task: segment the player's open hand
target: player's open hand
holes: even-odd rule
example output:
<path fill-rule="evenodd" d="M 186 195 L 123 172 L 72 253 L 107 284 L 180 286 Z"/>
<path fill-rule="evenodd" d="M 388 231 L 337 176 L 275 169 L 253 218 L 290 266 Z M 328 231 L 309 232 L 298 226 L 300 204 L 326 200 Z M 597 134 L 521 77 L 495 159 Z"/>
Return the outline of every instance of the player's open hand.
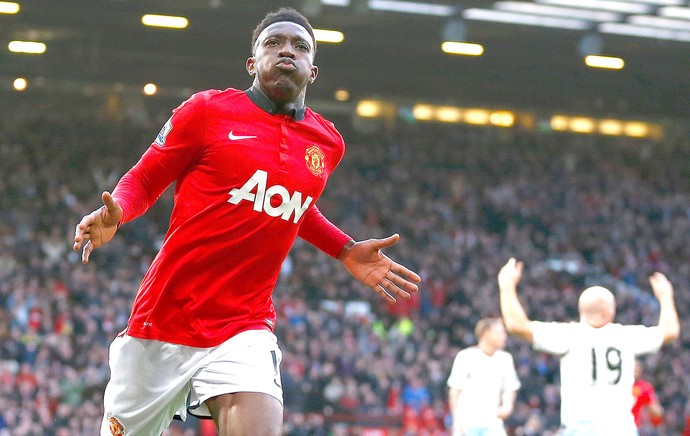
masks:
<path fill-rule="evenodd" d="M 90 254 L 94 249 L 108 243 L 113 237 L 117 230 L 118 224 L 122 218 L 123 212 L 121 208 L 109 192 L 105 191 L 102 195 L 103 206 L 87 215 L 85 215 L 77 225 L 75 231 L 73 248 L 76 252 L 83 248 L 82 257 L 82 263 L 86 264 L 89 260 Z"/>
<path fill-rule="evenodd" d="M 667 298 L 673 299 L 673 287 L 671 283 L 668 279 L 663 273 L 659 272 L 654 272 L 649 278 L 650 284 L 657 299 L 660 300 Z"/>
<path fill-rule="evenodd" d="M 498 274 L 498 283 L 500 289 L 507 289 L 516 287 L 520 281 L 522 276 L 524 265 L 523 261 L 518 261 L 514 258 L 512 256 L 500 270 Z"/>
<path fill-rule="evenodd" d="M 384 239 L 371 239 L 354 243 L 350 248 L 344 250 L 340 257 L 346 269 L 359 281 L 373 289 L 386 300 L 392 303 L 396 302 L 398 298 L 409 299 L 411 293 L 418 292 L 418 284 L 422 280 L 418 274 L 395 262 L 383 254 L 382 250 L 395 244 L 399 239 L 399 235 L 395 234 Z"/>

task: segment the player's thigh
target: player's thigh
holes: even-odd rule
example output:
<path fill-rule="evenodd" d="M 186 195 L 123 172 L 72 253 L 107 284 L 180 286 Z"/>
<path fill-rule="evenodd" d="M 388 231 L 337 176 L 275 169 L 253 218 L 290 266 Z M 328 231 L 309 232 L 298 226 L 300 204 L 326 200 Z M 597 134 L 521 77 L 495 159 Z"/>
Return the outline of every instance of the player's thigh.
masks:
<path fill-rule="evenodd" d="M 248 392 L 239 392 L 232 394 L 226 394 L 211 398 L 205 402 L 219 430 L 219 436 L 241 436 L 245 435 L 260 436 L 279 436 L 282 430 L 283 416 L 283 407 L 281 402 L 273 396 L 264 393 Z"/>
<path fill-rule="evenodd" d="M 212 351 L 203 365 L 192 379 L 192 389 L 190 394 L 189 409 L 190 413 L 200 418 L 212 416 L 206 403 L 209 399 L 219 397 L 223 395 L 249 392 L 265 394 L 274 398 L 277 402 L 282 404 L 283 396 L 280 374 L 280 364 L 283 357 L 277 344 L 277 339 L 273 333 L 265 330 L 251 330 L 240 333 Z"/>
<path fill-rule="evenodd" d="M 111 375 L 104 394 L 104 416 L 100 433 L 107 435 L 116 434 L 131 435 L 158 434 L 169 425 L 176 413 L 184 411 L 186 399 L 191 387 L 191 378 L 196 370 L 195 364 L 206 354 L 197 349 L 169 343 L 139 339 L 125 335 L 116 338 L 111 345 L 109 362 L 111 371 Z"/>

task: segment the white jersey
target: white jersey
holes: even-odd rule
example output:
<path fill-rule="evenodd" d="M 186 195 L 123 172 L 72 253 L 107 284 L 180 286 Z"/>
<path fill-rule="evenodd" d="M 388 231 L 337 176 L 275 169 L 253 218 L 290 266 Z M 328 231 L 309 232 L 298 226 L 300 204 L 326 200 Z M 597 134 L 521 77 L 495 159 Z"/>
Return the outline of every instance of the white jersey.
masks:
<path fill-rule="evenodd" d="M 503 428 L 503 422 L 496 416 L 501 402 L 501 395 L 505 392 L 516 392 L 520 387 L 520 382 L 517 376 L 512 356 L 505 351 L 497 350 L 491 357 L 477 347 L 473 346 L 460 351 L 456 356 L 447 383 L 448 387 L 461 390 L 453 415 L 465 429 L 473 427 Z"/>
<path fill-rule="evenodd" d="M 631 409 L 634 402 L 632 391 L 634 379 L 635 356 L 658 351 L 663 342 L 663 332 L 660 328 L 638 325 L 626 326 L 619 324 L 608 324 L 600 328 L 595 328 L 583 322 L 559 323 L 554 322 L 546 323 L 534 321 L 532 325 L 533 335 L 533 345 L 535 349 L 560 356 L 561 399 L 561 423 L 567 429 L 589 427 L 593 426 L 603 429 L 593 434 L 615 434 L 619 436 L 637 434 Z M 617 430 L 613 433 L 604 433 L 613 428 Z"/>

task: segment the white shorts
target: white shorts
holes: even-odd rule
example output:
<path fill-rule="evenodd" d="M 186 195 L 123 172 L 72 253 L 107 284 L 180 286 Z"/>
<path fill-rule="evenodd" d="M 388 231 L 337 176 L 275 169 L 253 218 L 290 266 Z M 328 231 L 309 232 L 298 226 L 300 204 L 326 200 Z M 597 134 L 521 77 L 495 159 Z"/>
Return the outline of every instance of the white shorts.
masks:
<path fill-rule="evenodd" d="M 151 340 L 138 339 L 127 335 L 119 336 L 111 343 L 109 361 L 111 376 L 104 394 L 104 416 L 101 428 L 101 436 L 122 435 L 160 435 L 170 424 L 176 414 L 185 421 L 188 413 L 201 417 L 211 417 L 204 402 L 208 399 L 223 394 L 242 392 L 255 392 L 264 393 L 274 397 L 282 403 L 282 388 L 279 368 L 282 358 L 275 334 L 265 330 L 250 330 L 238 334 L 218 346 L 210 348 L 198 348 Z"/>
<path fill-rule="evenodd" d="M 591 421 L 580 421 L 570 425 L 564 426 L 560 434 L 562 436 L 608 436 L 612 435 L 621 436 L 635 436 L 639 435 L 631 414 L 630 419 L 605 421 L 599 423 Z"/>
<path fill-rule="evenodd" d="M 486 425 L 472 425 L 466 426 L 459 428 L 454 426 L 453 436 L 505 436 L 507 435 L 502 421 L 496 418 L 496 422 L 492 422 Z"/>

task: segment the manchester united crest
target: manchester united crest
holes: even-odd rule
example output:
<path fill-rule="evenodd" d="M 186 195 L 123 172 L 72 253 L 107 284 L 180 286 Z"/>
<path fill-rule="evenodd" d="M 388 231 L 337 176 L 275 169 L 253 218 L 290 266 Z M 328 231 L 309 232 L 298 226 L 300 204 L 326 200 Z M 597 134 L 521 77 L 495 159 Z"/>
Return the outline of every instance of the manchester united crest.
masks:
<path fill-rule="evenodd" d="M 305 154 L 305 160 L 306 166 L 310 172 L 314 175 L 319 177 L 323 175 L 324 170 L 325 166 L 325 155 L 318 145 L 312 145 L 306 149 Z"/>
<path fill-rule="evenodd" d="M 124 428 L 122 424 L 113 416 L 109 416 L 109 427 L 110 431 L 113 436 L 123 436 L 124 434 Z"/>

